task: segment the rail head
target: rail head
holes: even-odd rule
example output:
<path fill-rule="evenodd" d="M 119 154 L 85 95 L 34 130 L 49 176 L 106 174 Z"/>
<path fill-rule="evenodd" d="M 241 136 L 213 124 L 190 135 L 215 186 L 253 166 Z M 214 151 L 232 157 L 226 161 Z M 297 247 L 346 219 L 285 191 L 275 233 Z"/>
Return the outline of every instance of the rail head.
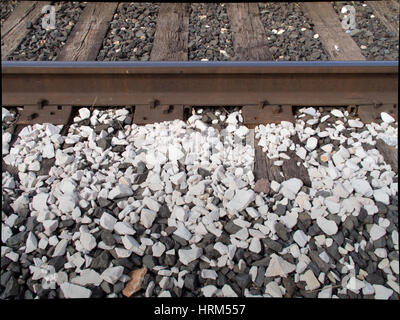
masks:
<path fill-rule="evenodd" d="M 209 61 L 205 62 L 189 61 L 159 61 L 155 62 L 121 61 L 106 62 L 96 61 L 61 61 L 57 62 L 49 61 L 2 61 L 2 74 L 56 74 L 60 73 L 67 74 L 153 74 L 280 74 L 310 73 L 314 74 L 329 73 L 394 73 L 398 74 L 398 61 L 301 61 L 282 62 L 260 61 L 245 61 L 225 62 Z"/>

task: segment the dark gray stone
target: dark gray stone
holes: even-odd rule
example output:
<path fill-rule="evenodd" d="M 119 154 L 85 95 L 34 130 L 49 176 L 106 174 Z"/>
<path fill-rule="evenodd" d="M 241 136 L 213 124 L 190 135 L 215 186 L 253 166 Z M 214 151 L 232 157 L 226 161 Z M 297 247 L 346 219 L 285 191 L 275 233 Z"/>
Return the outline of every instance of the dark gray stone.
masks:
<path fill-rule="evenodd" d="M 240 273 L 235 276 L 236 282 L 240 288 L 244 289 L 250 284 L 251 280 L 250 275 L 247 273 Z"/>

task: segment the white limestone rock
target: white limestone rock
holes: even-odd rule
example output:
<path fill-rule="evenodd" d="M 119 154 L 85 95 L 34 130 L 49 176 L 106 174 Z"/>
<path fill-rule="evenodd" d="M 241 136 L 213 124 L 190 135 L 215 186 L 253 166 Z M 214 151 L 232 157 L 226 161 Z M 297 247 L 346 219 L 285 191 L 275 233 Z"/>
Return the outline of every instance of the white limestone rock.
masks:
<path fill-rule="evenodd" d="M 336 117 L 340 117 L 340 118 L 344 117 L 344 115 L 340 110 L 336 109 L 332 109 L 331 112 L 331 114 L 335 116 Z"/>
<path fill-rule="evenodd" d="M 296 270 L 296 265 L 290 263 L 285 260 L 279 256 L 275 254 L 271 254 L 271 259 L 265 274 L 266 277 L 274 277 L 278 276 L 283 277 L 287 277 L 288 274 Z"/>
<path fill-rule="evenodd" d="M 203 249 L 195 246 L 191 248 L 193 249 L 179 249 L 178 252 L 179 260 L 180 260 L 182 264 L 187 265 L 193 261 L 199 258 L 203 253 Z"/>
<path fill-rule="evenodd" d="M 281 289 L 280 289 L 278 284 L 274 281 L 270 281 L 266 286 L 265 291 L 266 289 L 266 293 L 270 295 L 271 297 L 278 298 L 282 298 L 283 296 Z"/>
<path fill-rule="evenodd" d="M 308 242 L 308 238 L 306 234 L 301 230 L 297 230 L 293 235 L 293 239 L 299 246 L 303 248 L 307 243 Z"/>
<path fill-rule="evenodd" d="M 65 254 L 68 243 L 68 240 L 66 239 L 61 239 L 56 245 L 56 246 L 53 253 L 52 257 L 61 256 L 63 256 Z"/>
<path fill-rule="evenodd" d="M 306 146 L 305 146 L 307 150 L 311 151 L 315 149 L 316 148 L 318 143 L 318 139 L 314 137 L 311 137 L 307 139 Z"/>
<path fill-rule="evenodd" d="M 381 285 L 374 284 L 373 286 L 375 293 L 375 294 L 374 298 L 380 300 L 387 300 L 392 296 L 393 292 L 393 290 Z"/>
<path fill-rule="evenodd" d="M 37 248 L 38 242 L 36 237 L 33 232 L 29 232 L 26 242 L 26 246 L 25 253 L 30 253 L 36 250 Z"/>
<path fill-rule="evenodd" d="M 100 219 L 100 226 L 107 230 L 113 231 L 115 225 L 117 221 L 117 219 L 113 216 L 110 214 L 104 211 Z"/>
<path fill-rule="evenodd" d="M 227 207 L 228 209 L 240 212 L 241 211 L 247 208 L 251 202 L 255 200 L 256 196 L 255 192 L 252 190 L 248 190 L 242 189 L 236 191 L 234 196 L 233 199 L 228 202 Z"/>
<path fill-rule="evenodd" d="M 35 210 L 40 212 L 43 211 L 48 210 L 47 201 L 49 194 L 45 193 L 40 193 L 36 195 L 35 195 L 32 200 L 32 206 Z"/>
<path fill-rule="evenodd" d="M 156 242 L 152 247 L 152 253 L 154 257 L 161 257 L 164 252 L 165 252 L 166 248 L 166 246 L 161 242 Z"/>
<path fill-rule="evenodd" d="M 318 216 L 316 220 L 317 220 L 317 224 L 319 227 L 325 234 L 330 235 L 334 235 L 337 233 L 338 229 L 338 227 L 334 221 L 330 220 L 327 219 L 321 216 Z"/>
<path fill-rule="evenodd" d="M 133 193 L 132 188 L 125 184 L 118 184 L 117 186 L 110 190 L 109 194 L 108 195 L 108 199 L 112 200 L 131 196 Z"/>
<path fill-rule="evenodd" d="M 373 191 L 368 181 L 367 180 L 359 179 L 353 179 L 351 182 L 351 184 L 356 192 L 359 193 L 364 196 L 369 197 L 373 195 Z"/>
<path fill-rule="evenodd" d="M 114 226 L 114 230 L 117 234 L 122 235 L 133 235 L 137 232 L 132 228 L 132 225 L 127 222 L 125 222 L 117 221 Z"/>
<path fill-rule="evenodd" d="M 381 115 L 380 115 L 383 122 L 388 123 L 388 124 L 391 123 L 395 122 L 395 119 L 389 114 L 385 112 L 381 112 Z"/>
<path fill-rule="evenodd" d="M 257 238 L 252 238 L 251 242 L 250 243 L 249 249 L 250 251 L 255 253 L 257 254 L 261 251 L 262 247 L 261 249 L 261 243 L 259 239 Z"/>
<path fill-rule="evenodd" d="M 224 284 L 224 285 L 221 290 L 224 297 L 238 297 L 238 296 L 234 290 L 227 284 Z"/>
<path fill-rule="evenodd" d="M 80 237 L 80 241 L 82 246 L 85 250 L 90 251 L 96 247 L 97 245 L 96 238 L 88 232 L 81 232 Z"/>
<path fill-rule="evenodd" d="M 144 205 L 151 210 L 158 212 L 160 208 L 160 204 L 155 200 L 149 197 L 144 197 L 142 201 L 143 205 Z"/>
<path fill-rule="evenodd" d="M 140 218 L 140 222 L 143 226 L 147 228 L 151 228 L 152 225 L 157 215 L 158 214 L 154 211 L 149 209 L 142 209 L 141 211 Z"/>
<path fill-rule="evenodd" d="M 89 269 L 85 269 L 81 271 L 80 275 L 76 277 L 71 279 L 71 283 L 83 286 L 90 285 L 92 284 L 96 286 L 99 286 L 103 280 L 100 275 L 100 274 L 95 271 L 96 270 Z"/>
<path fill-rule="evenodd" d="M 315 276 L 312 270 L 307 270 L 304 275 L 304 281 L 306 281 L 307 285 L 307 289 L 311 291 L 319 288 L 320 287 L 320 283 L 316 277 Z"/>
<path fill-rule="evenodd" d="M 218 289 L 218 288 L 213 285 L 208 285 L 202 288 L 201 289 L 202 294 L 203 292 L 204 297 L 212 297 L 217 293 Z"/>
<path fill-rule="evenodd" d="M 120 278 L 122 276 L 124 268 L 123 266 L 118 266 L 114 267 L 110 267 L 105 270 L 104 271 L 100 276 L 103 280 L 109 283 L 114 285 Z"/>
<path fill-rule="evenodd" d="M 91 290 L 78 285 L 67 282 L 63 282 L 60 286 L 62 292 L 64 296 L 64 298 L 90 298 L 91 294 Z"/>
<path fill-rule="evenodd" d="M 375 224 L 374 223 L 370 230 L 370 239 L 373 241 L 377 240 L 384 236 L 386 234 L 386 230 L 380 226 Z"/>
<path fill-rule="evenodd" d="M 90 110 L 87 108 L 80 108 L 79 111 L 79 116 L 81 120 L 89 119 L 91 114 L 90 115 Z"/>
<path fill-rule="evenodd" d="M 282 195 L 290 200 L 294 200 L 295 199 L 297 194 L 303 185 L 303 183 L 300 179 L 296 178 L 292 178 L 290 179 L 285 181 L 281 183 L 280 189 L 279 191 Z"/>

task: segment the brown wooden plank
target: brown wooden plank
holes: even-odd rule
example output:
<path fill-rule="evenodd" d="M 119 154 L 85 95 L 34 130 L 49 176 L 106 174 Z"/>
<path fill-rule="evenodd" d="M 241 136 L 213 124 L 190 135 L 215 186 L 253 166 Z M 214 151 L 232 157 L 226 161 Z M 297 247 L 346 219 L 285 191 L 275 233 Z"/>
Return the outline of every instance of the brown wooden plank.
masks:
<path fill-rule="evenodd" d="M 40 16 L 42 15 L 41 11 L 44 6 L 50 4 L 50 2 L 26 1 L 21 1 L 7 19 L 2 26 L 1 31 L 1 49 L 2 53 L 1 56 L 2 60 L 6 60 L 7 56 L 11 54 L 18 46 L 26 36 L 30 30 L 26 28 L 27 22 L 35 23 Z"/>
<path fill-rule="evenodd" d="M 399 34 L 399 10 L 398 3 L 394 1 L 370 1 L 366 3 L 373 9 L 375 14 L 386 27 L 389 31 L 394 33 L 398 38 Z"/>
<path fill-rule="evenodd" d="M 281 175 L 282 170 L 280 166 L 276 166 L 272 163 L 277 159 L 269 159 L 258 144 L 258 138 L 255 141 L 255 159 L 254 168 L 253 172 L 255 177 L 255 182 L 263 178 L 264 178 L 270 182 L 274 180 L 280 183 L 286 180 L 283 175 Z"/>
<path fill-rule="evenodd" d="M 118 5 L 118 2 L 92 2 L 86 6 L 78 22 L 69 36 L 65 45 L 57 58 L 58 61 L 82 61 L 95 60 L 100 49 L 104 38 L 109 27 L 110 22 Z"/>
<path fill-rule="evenodd" d="M 152 50 L 150 56 L 150 60 L 157 61 L 184 61 L 188 60 L 188 35 L 189 15 L 190 3 L 162 3 L 159 8 L 156 30 Z"/>
<path fill-rule="evenodd" d="M 227 3 L 227 11 L 230 21 L 230 25 L 233 37 L 233 44 L 235 55 L 234 60 L 246 61 L 255 60 L 272 60 L 273 58 L 271 53 L 268 48 L 268 41 L 265 33 L 264 26 L 260 19 L 258 4 L 256 3 Z"/>
<path fill-rule="evenodd" d="M 350 35 L 346 34 L 341 25 L 340 19 L 330 3 L 328 2 L 305 2 L 300 4 L 304 13 L 311 19 L 314 24 L 314 31 L 319 34 L 320 39 L 325 49 L 331 60 L 365 60 L 366 58 L 362 55 L 361 50 Z"/>
<path fill-rule="evenodd" d="M 375 147 L 382 155 L 386 163 L 390 165 L 391 166 L 393 171 L 397 174 L 398 172 L 398 149 L 393 146 L 390 146 L 387 144 L 381 139 L 377 139 Z"/>
<path fill-rule="evenodd" d="M 285 180 L 296 177 L 302 181 L 305 186 L 311 187 L 311 181 L 308 174 L 308 170 L 303 165 L 304 160 L 297 156 L 295 151 L 288 150 L 286 153 L 290 158 L 289 160 L 284 159 L 282 167 Z M 298 138 L 297 134 L 291 137 L 292 141 L 296 144 L 300 144 L 299 138 Z M 300 162 L 299 167 L 296 163 Z"/>

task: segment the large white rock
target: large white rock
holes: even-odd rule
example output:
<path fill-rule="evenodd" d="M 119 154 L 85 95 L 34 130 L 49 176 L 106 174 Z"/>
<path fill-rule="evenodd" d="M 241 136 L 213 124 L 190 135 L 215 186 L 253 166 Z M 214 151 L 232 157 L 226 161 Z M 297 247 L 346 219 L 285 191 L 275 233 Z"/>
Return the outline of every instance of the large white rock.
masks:
<path fill-rule="evenodd" d="M 161 242 L 156 242 L 152 247 L 152 252 L 154 257 L 159 257 L 165 252 L 166 248 L 166 246 Z"/>
<path fill-rule="evenodd" d="M 145 206 L 151 210 L 158 212 L 160 208 L 160 204 L 155 200 L 149 197 L 144 197 L 142 201 Z"/>
<path fill-rule="evenodd" d="M 120 235 L 134 235 L 136 232 L 128 222 L 123 222 L 119 221 L 115 223 L 114 227 L 114 231 Z"/>
<path fill-rule="evenodd" d="M 278 276 L 283 277 L 287 277 L 288 274 L 296 270 L 296 265 L 290 263 L 285 260 L 279 256 L 275 254 L 271 254 L 271 259 L 265 274 L 266 277 L 274 277 Z"/>
<path fill-rule="evenodd" d="M 76 198 L 74 194 L 66 194 L 59 197 L 59 207 L 60 211 L 67 214 L 72 212 L 75 209 L 76 205 Z"/>
<path fill-rule="evenodd" d="M 389 195 L 383 190 L 381 189 L 377 189 L 373 191 L 373 194 L 375 201 L 378 201 L 383 203 L 387 205 L 391 204 L 390 203 Z"/>
<path fill-rule="evenodd" d="M 381 112 L 381 116 L 380 114 L 382 121 L 384 121 L 386 123 L 391 123 L 395 122 L 395 119 L 389 114 L 385 112 Z"/>
<path fill-rule="evenodd" d="M 91 295 L 91 290 L 78 285 L 66 282 L 65 282 L 60 285 L 60 287 L 62 292 L 65 298 L 89 298 Z"/>
<path fill-rule="evenodd" d="M 224 285 L 221 290 L 222 290 L 222 293 L 224 297 L 238 297 L 238 296 L 234 290 L 227 284 L 224 284 Z"/>
<path fill-rule="evenodd" d="M 87 108 L 80 108 L 79 111 L 79 118 L 80 116 L 81 120 L 84 120 L 90 118 L 90 110 Z"/>
<path fill-rule="evenodd" d="M 344 117 L 344 115 L 340 110 L 336 109 L 332 109 L 331 112 L 331 114 L 335 116 L 336 117 Z"/>
<path fill-rule="evenodd" d="M 296 178 L 292 178 L 290 179 L 285 181 L 281 183 L 281 186 L 279 191 L 282 195 L 290 200 L 294 200 L 295 199 L 297 194 L 303 185 L 303 183 L 300 179 Z"/>
<path fill-rule="evenodd" d="M 68 240 L 66 239 L 61 239 L 57 244 L 54 250 L 52 257 L 61 256 L 63 256 L 65 254 L 68 243 Z"/>
<path fill-rule="evenodd" d="M 232 200 L 228 201 L 227 208 L 231 210 L 235 210 L 239 212 L 247 208 L 250 203 L 255 200 L 256 196 L 255 192 L 252 190 L 247 190 L 243 189 L 235 191 L 235 195 Z"/>
<path fill-rule="evenodd" d="M 96 247 L 97 245 L 96 238 L 88 232 L 81 232 L 80 237 L 80 241 L 82 246 L 85 250 L 90 251 Z"/>
<path fill-rule="evenodd" d="M 100 224 L 103 228 L 108 230 L 113 231 L 115 225 L 117 221 L 117 219 L 113 216 L 110 214 L 104 211 L 100 219 Z"/>
<path fill-rule="evenodd" d="M 188 241 L 192 238 L 192 234 L 185 226 L 181 225 L 177 227 L 177 228 L 174 232 L 174 234 Z"/>
<path fill-rule="evenodd" d="M 175 206 L 172 213 L 176 218 L 178 220 L 184 222 L 187 220 L 188 216 L 188 214 L 183 207 L 179 206 Z"/>
<path fill-rule="evenodd" d="M 314 137 L 311 137 L 307 139 L 306 146 L 305 146 L 307 150 L 311 151 L 315 149 L 318 143 L 318 139 Z"/>
<path fill-rule="evenodd" d="M 48 210 L 47 201 L 49 194 L 45 193 L 42 193 L 35 195 L 32 200 L 32 208 L 40 212 L 46 210 Z"/>
<path fill-rule="evenodd" d="M 348 124 L 350 127 L 357 128 L 362 128 L 364 125 L 361 121 L 357 120 L 348 119 L 350 120 L 348 120 Z"/>
<path fill-rule="evenodd" d="M 132 189 L 127 185 L 125 184 L 118 184 L 118 185 L 109 191 L 108 197 L 110 200 L 115 199 L 127 197 L 128 197 L 134 194 L 133 193 Z"/>
<path fill-rule="evenodd" d="M 122 266 L 117 266 L 115 267 L 111 267 L 105 270 L 104 271 L 101 275 L 101 278 L 105 281 L 111 284 L 114 284 L 119 280 L 123 273 L 124 267 Z"/>
<path fill-rule="evenodd" d="M 191 249 L 180 249 L 178 250 L 179 260 L 180 260 L 182 264 L 187 265 L 193 261 L 199 258 L 203 253 L 203 252 L 202 248 L 195 247 Z"/>
<path fill-rule="evenodd" d="M 55 157 L 55 153 L 53 145 L 50 143 L 49 143 L 45 145 L 42 150 L 42 157 L 45 158 L 49 158 L 47 159 L 53 158 Z"/>
<path fill-rule="evenodd" d="M 373 225 L 370 230 L 370 237 L 372 241 L 378 240 L 386 234 L 386 230 L 378 225 L 374 224 Z"/>
<path fill-rule="evenodd" d="M 293 238 L 296 243 L 301 247 L 304 247 L 308 241 L 308 238 L 306 234 L 301 230 L 297 230 L 293 235 Z"/>
<path fill-rule="evenodd" d="M 205 297 L 211 297 L 215 295 L 217 293 L 218 289 L 218 288 L 213 285 L 208 285 L 202 288 L 201 287 L 201 291 Z"/>
<path fill-rule="evenodd" d="M 172 176 L 170 176 L 170 180 L 173 184 L 178 185 L 179 185 L 185 181 L 186 177 L 186 173 L 184 172 L 180 172 Z"/>
<path fill-rule="evenodd" d="M 393 292 L 394 291 L 382 285 L 378 285 L 374 284 L 373 286 L 375 293 L 374 299 L 385 300 L 387 300 L 392 296 Z"/>
<path fill-rule="evenodd" d="M 308 290 L 312 291 L 313 290 L 317 289 L 320 287 L 320 283 L 316 277 L 315 276 L 312 270 L 307 270 L 304 275 L 304 280 L 307 284 Z"/>
<path fill-rule="evenodd" d="M 168 148 L 168 156 L 170 161 L 176 161 L 181 159 L 184 157 L 184 153 L 182 152 L 181 148 L 175 145 L 170 145 Z"/>
<path fill-rule="evenodd" d="M 215 271 L 211 269 L 202 269 L 201 272 L 201 277 L 205 279 L 211 279 L 216 280 L 218 276 L 216 272 L 217 271 Z"/>
<path fill-rule="evenodd" d="M 29 232 L 26 242 L 26 246 L 25 253 L 30 253 L 36 250 L 37 248 L 38 243 L 37 239 L 34 234 L 33 232 Z"/>
<path fill-rule="evenodd" d="M 70 280 L 74 284 L 84 286 L 92 284 L 96 286 L 99 286 L 103 280 L 100 275 L 100 274 L 95 271 L 91 269 L 85 269 L 81 271 L 80 275 Z"/>
<path fill-rule="evenodd" d="M 152 225 L 157 215 L 157 214 L 155 211 L 147 209 L 142 209 L 141 211 L 140 218 L 140 222 L 143 226 L 147 228 L 151 228 Z"/>
<path fill-rule="evenodd" d="M 333 235 L 337 233 L 338 229 L 338 228 L 335 222 L 331 220 L 329 220 L 321 216 L 318 216 L 317 219 L 317 224 L 322 231 L 326 234 L 329 235 Z"/>
<path fill-rule="evenodd" d="M 251 252 L 258 253 L 261 251 L 261 243 L 259 239 L 257 238 L 252 238 L 251 242 L 250 243 L 249 249 Z"/>
<path fill-rule="evenodd" d="M 268 294 L 272 297 L 278 298 L 282 298 L 283 297 L 282 292 L 280 289 L 278 284 L 274 281 L 270 281 L 266 286 L 265 290 L 267 294 Z"/>
<path fill-rule="evenodd" d="M 369 197 L 373 195 L 373 191 L 368 181 L 367 180 L 359 179 L 353 179 L 351 182 L 351 184 L 356 192 L 359 193 L 364 196 Z"/>

